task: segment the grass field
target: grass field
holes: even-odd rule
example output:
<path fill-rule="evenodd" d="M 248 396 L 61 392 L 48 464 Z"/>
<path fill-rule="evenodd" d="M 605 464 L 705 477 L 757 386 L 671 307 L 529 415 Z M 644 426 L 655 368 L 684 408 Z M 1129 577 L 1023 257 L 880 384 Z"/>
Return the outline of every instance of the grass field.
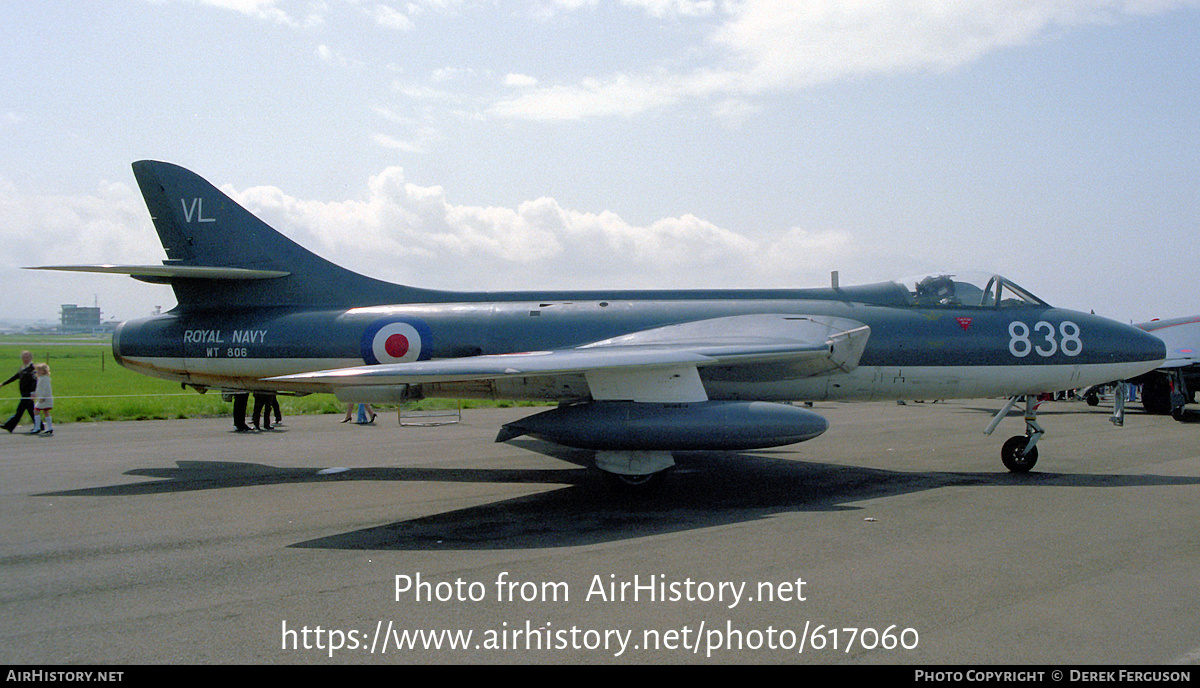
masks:
<path fill-rule="evenodd" d="M 11 335 L 0 337 L 0 382 L 20 369 L 20 352 L 30 350 L 35 362 L 45 362 L 50 366 L 54 400 L 53 418 L 56 423 L 82 421 L 162 419 L 231 415 L 233 403 L 222 401 L 220 391 L 212 390 L 202 396 L 190 388 L 183 390 L 178 383 L 149 377 L 127 370 L 114 361 L 109 337 L 26 337 Z M 331 395 L 318 394 L 304 397 L 280 396 L 283 415 L 342 413 L 346 408 Z M 413 410 L 486 406 L 511 406 L 512 402 L 437 400 L 421 400 L 404 406 Z M 0 389 L 0 416 L 7 418 L 15 408 L 19 394 L 15 381 Z"/>

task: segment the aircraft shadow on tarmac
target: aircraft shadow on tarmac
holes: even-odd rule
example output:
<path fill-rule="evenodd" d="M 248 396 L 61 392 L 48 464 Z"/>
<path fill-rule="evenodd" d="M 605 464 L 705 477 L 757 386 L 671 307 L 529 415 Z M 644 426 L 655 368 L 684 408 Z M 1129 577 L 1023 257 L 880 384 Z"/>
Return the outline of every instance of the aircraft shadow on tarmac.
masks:
<path fill-rule="evenodd" d="M 260 464 L 213 461 L 180 461 L 177 468 L 129 470 L 128 475 L 155 477 L 157 481 L 47 493 L 42 496 L 130 496 L 263 485 L 342 481 L 494 482 L 516 484 L 563 484 L 564 488 L 297 543 L 292 547 L 376 550 L 488 550 L 578 546 L 744 522 L 799 511 L 837 511 L 858 509 L 853 502 L 951 486 L 1139 487 L 1200 484 L 1200 478 L 1139 475 L 972 472 L 904 472 L 776 458 L 769 452 L 709 452 L 682 453 L 678 465 L 661 485 L 634 492 L 614 486 L 609 477 L 585 467 L 558 470 L 441 468 L 352 468 L 326 475 L 312 468 L 279 468 Z M 583 465 L 588 453 L 530 440 L 521 447 Z"/>

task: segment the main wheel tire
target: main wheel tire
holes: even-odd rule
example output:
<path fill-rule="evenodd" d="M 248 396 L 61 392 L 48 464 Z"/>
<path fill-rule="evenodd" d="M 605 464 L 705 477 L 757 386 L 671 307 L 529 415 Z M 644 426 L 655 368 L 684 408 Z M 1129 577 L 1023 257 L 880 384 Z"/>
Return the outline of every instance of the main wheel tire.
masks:
<path fill-rule="evenodd" d="M 1037 461 L 1038 455 L 1038 450 L 1036 446 L 1029 451 L 1028 455 L 1021 456 L 1030 439 L 1026 436 L 1014 436 L 1005 442 L 1002 449 L 1002 462 L 1009 471 L 1015 473 L 1027 473 L 1033 468 Z"/>
<path fill-rule="evenodd" d="M 1160 415 L 1170 414 L 1172 410 L 1171 393 L 1171 386 L 1169 380 L 1162 374 L 1153 374 L 1142 384 L 1142 402 L 1144 410 L 1148 413 Z"/>

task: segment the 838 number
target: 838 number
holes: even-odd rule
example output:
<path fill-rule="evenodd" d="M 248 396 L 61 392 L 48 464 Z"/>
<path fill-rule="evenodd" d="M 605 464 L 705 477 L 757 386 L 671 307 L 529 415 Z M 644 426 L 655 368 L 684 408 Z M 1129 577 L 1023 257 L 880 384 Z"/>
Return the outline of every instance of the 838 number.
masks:
<path fill-rule="evenodd" d="M 1024 358 L 1035 352 L 1042 357 L 1050 357 L 1061 351 L 1064 355 L 1073 357 L 1079 355 L 1083 349 L 1079 326 L 1071 321 L 1062 321 L 1056 329 L 1053 324 L 1046 321 L 1039 321 L 1031 329 L 1025 322 L 1015 321 L 1010 323 L 1008 330 L 1010 335 L 1009 350 L 1012 355 L 1019 358 Z M 1036 344 L 1031 338 L 1031 334 L 1037 334 L 1040 341 Z"/>

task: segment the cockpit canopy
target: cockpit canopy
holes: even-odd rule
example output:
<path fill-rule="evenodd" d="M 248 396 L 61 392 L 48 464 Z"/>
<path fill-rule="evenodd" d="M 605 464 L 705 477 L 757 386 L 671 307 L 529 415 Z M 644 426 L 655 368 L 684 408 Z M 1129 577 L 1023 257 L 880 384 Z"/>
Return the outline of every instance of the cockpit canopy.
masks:
<path fill-rule="evenodd" d="M 1006 308 L 1024 306 L 1049 306 L 1045 302 L 1013 282 L 999 275 L 989 275 L 985 273 L 931 273 L 924 275 L 895 280 L 894 284 L 904 289 L 909 304 L 921 307 L 991 307 Z"/>

